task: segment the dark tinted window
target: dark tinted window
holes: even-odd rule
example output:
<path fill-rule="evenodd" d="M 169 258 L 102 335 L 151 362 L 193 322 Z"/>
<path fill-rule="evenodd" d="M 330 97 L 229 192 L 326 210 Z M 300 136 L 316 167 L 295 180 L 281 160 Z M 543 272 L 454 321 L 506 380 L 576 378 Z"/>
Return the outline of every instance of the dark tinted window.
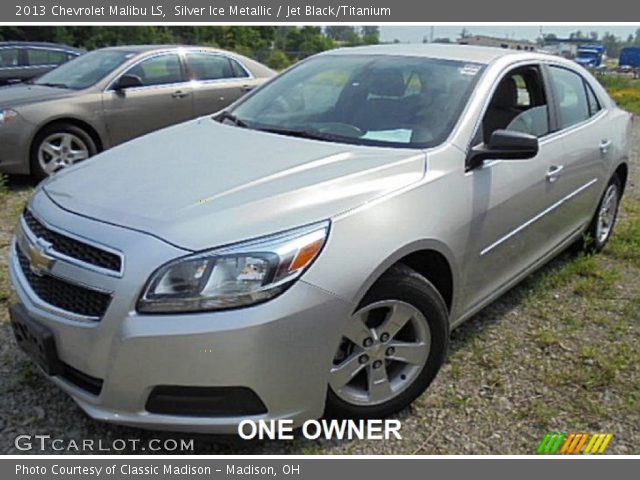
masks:
<path fill-rule="evenodd" d="M 31 49 L 27 49 L 27 61 L 30 66 L 51 65 L 60 65 L 68 60 L 68 55 L 66 52 L 57 50 Z"/>
<path fill-rule="evenodd" d="M 0 49 L 0 68 L 5 67 L 14 67 L 19 65 L 19 61 L 18 50 L 14 48 L 10 48 L 8 49 Z"/>
<path fill-rule="evenodd" d="M 130 69 L 127 73 L 133 75 L 140 77 L 144 86 L 162 85 L 167 84 L 178 83 L 184 81 L 181 66 L 180 57 L 176 54 L 167 54 L 150 58 L 141 62 Z"/>
<path fill-rule="evenodd" d="M 551 76 L 558 105 L 560 121 L 560 128 L 563 129 L 587 120 L 590 116 L 589 106 L 583 78 L 575 72 L 559 67 L 551 67 Z"/>
<path fill-rule="evenodd" d="M 193 80 L 216 80 L 228 78 L 233 78 L 236 76 L 231 63 L 227 57 L 219 55 L 203 53 L 188 53 L 187 57 L 191 70 Z"/>

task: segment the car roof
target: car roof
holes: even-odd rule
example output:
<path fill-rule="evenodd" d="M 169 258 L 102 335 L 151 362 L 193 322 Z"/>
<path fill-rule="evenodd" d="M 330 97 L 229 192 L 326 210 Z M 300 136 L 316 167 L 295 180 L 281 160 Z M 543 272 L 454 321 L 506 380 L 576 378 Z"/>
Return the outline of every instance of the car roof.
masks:
<path fill-rule="evenodd" d="M 381 45 L 342 48 L 323 52 L 323 55 L 356 55 L 360 54 L 413 56 L 420 57 L 453 60 L 488 64 L 502 57 L 512 56 L 522 58 L 547 58 L 551 55 L 534 52 L 528 52 L 492 47 L 488 47 L 452 44 L 387 44 Z"/>
<path fill-rule="evenodd" d="M 137 54 L 140 54 L 157 51 L 163 51 L 177 49 L 200 49 L 204 50 L 231 53 L 223 50 L 210 47 L 194 45 L 166 44 L 162 45 L 122 45 L 102 48 L 101 50 L 115 50 L 124 51 Z"/>
<path fill-rule="evenodd" d="M 0 48 L 15 47 L 43 47 L 50 48 L 61 49 L 74 52 L 83 52 L 83 50 L 78 48 L 72 47 L 68 45 L 48 42 L 42 42 L 20 41 L 0 41 Z"/>

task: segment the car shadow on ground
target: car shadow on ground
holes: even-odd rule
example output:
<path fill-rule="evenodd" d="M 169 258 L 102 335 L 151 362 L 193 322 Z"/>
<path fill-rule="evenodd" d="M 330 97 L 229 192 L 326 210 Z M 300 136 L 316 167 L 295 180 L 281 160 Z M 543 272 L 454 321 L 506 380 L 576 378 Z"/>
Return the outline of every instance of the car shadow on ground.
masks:
<path fill-rule="evenodd" d="M 27 175 L 7 175 L 7 180 L 6 184 L 7 188 L 10 192 L 18 192 L 30 190 L 36 187 L 39 182 L 34 177 Z"/>

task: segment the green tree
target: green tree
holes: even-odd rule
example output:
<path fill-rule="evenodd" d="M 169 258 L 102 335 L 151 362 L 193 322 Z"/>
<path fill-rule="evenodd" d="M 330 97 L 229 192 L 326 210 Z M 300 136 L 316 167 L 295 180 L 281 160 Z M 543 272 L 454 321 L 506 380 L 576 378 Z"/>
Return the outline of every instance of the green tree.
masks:
<path fill-rule="evenodd" d="M 374 44 L 380 44 L 380 31 L 378 26 L 362 26 L 361 33 L 362 43 L 367 45 Z"/>
<path fill-rule="evenodd" d="M 337 25 L 333 26 L 327 26 L 325 29 L 325 34 L 330 38 L 338 42 L 348 42 L 352 40 L 357 34 L 355 27 L 351 26 L 340 26 Z"/>
<path fill-rule="evenodd" d="M 291 62 L 285 52 L 278 50 L 274 50 L 270 52 L 270 53 L 265 63 L 271 68 L 277 71 L 283 70 L 290 66 Z"/>
<path fill-rule="evenodd" d="M 601 40 L 606 52 L 608 57 L 618 57 L 620 53 L 621 47 L 621 43 L 619 39 L 614 35 L 606 31 Z"/>

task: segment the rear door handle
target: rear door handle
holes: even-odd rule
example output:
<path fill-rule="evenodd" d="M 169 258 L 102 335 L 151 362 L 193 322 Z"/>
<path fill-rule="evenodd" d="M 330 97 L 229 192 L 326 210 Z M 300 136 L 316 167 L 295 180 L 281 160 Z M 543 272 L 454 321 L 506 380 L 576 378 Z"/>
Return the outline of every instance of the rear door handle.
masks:
<path fill-rule="evenodd" d="M 560 165 L 556 166 L 551 166 L 547 172 L 546 175 L 546 179 L 551 183 L 555 182 L 557 180 L 564 168 L 564 166 Z"/>
<path fill-rule="evenodd" d="M 256 87 L 253 85 L 243 85 L 240 89 L 241 91 L 246 92 L 250 91 Z"/>
<path fill-rule="evenodd" d="M 172 92 L 172 97 L 175 98 L 183 98 L 188 96 L 189 94 L 186 92 L 179 90 L 173 93 Z"/>
<path fill-rule="evenodd" d="M 611 147 L 612 141 L 610 140 L 605 139 L 601 141 L 599 147 L 602 154 L 606 154 L 608 152 L 610 145 Z"/>

